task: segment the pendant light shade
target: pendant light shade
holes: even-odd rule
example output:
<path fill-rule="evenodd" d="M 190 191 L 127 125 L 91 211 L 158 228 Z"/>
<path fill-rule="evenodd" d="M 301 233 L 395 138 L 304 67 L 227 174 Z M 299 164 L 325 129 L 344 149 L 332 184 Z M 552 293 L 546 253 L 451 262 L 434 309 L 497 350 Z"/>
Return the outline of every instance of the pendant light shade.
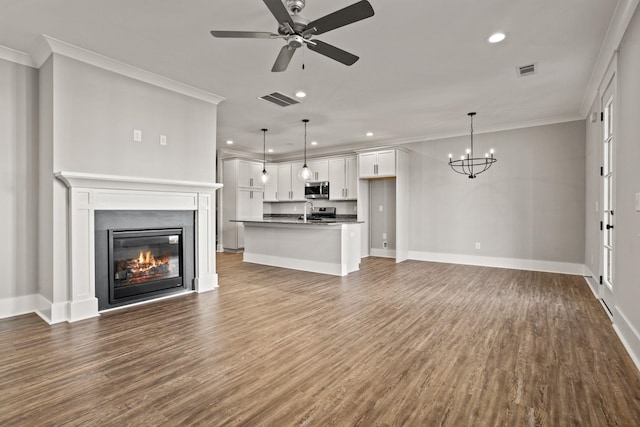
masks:
<path fill-rule="evenodd" d="M 263 170 L 260 177 L 262 183 L 265 184 L 269 181 L 270 177 L 269 173 L 266 170 L 266 132 L 269 130 L 264 128 L 260 130 L 263 132 Z"/>
<path fill-rule="evenodd" d="M 306 152 L 307 138 L 307 123 L 310 121 L 307 119 L 303 119 L 302 121 L 304 124 L 305 131 L 304 134 L 304 163 L 302 168 L 299 174 L 300 179 L 307 181 L 313 176 L 313 172 L 311 170 L 307 165 L 307 156 Z"/>

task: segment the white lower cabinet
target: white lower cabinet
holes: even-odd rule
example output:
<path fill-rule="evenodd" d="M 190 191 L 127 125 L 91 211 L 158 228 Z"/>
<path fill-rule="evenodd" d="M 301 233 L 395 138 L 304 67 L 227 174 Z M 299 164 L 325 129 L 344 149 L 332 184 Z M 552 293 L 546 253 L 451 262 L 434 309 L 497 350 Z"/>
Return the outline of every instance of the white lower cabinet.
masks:
<path fill-rule="evenodd" d="M 231 220 L 263 219 L 263 191 L 245 188 L 224 188 L 223 197 L 223 247 L 227 249 L 240 249 L 244 247 L 244 227 L 242 223 L 232 222 Z"/>

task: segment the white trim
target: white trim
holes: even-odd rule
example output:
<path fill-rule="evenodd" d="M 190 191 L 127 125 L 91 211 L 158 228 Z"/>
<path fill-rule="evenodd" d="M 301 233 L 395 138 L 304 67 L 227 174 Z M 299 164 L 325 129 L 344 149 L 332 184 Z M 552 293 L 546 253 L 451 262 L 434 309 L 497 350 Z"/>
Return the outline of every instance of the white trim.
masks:
<path fill-rule="evenodd" d="M 598 280 L 597 282 L 596 277 L 586 265 L 585 264 L 584 271 L 584 278 L 586 283 L 596 299 L 600 300 L 598 285 L 599 286 Z"/>
<path fill-rule="evenodd" d="M 619 0 L 610 23 L 599 53 L 584 95 L 580 107 L 580 116 L 586 117 L 597 94 L 598 87 L 603 79 L 613 54 L 617 51 L 640 0 Z"/>
<path fill-rule="evenodd" d="M 223 184 L 207 182 L 185 181 L 137 177 L 110 175 L 84 173 L 64 171 L 55 172 L 54 176 L 64 182 L 68 188 L 78 187 L 100 189 L 131 189 L 157 191 L 201 192 L 212 193 L 223 186 Z"/>
<path fill-rule="evenodd" d="M 30 295 L 0 299 L 0 319 L 31 313 L 37 310 L 38 306 L 38 294 L 32 294 Z"/>
<path fill-rule="evenodd" d="M 35 63 L 30 56 L 26 53 L 19 51 L 0 45 L 0 59 L 2 59 L 14 63 L 33 68 L 37 68 L 36 67 Z"/>
<path fill-rule="evenodd" d="M 344 276 L 348 273 L 342 271 L 341 266 L 335 263 L 321 262 L 310 260 L 297 259 L 261 254 L 249 253 L 245 251 L 243 255 L 243 261 L 258 264 L 311 272 L 339 276 Z"/>
<path fill-rule="evenodd" d="M 369 256 L 376 257 L 392 258 L 396 258 L 396 250 L 392 249 L 388 249 L 370 248 L 369 255 Z"/>
<path fill-rule="evenodd" d="M 31 58 L 37 69 L 41 67 L 51 54 L 56 53 L 80 61 L 84 63 L 159 87 L 204 101 L 217 105 L 226 98 L 220 96 L 148 71 L 139 68 L 102 55 L 70 44 L 43 34 L 38 39 L 31 52 Z"/>
<path fill-rule="evenodd" d="M 525 259 L 507 258 L 467 255 L 439 253 L 416 251 L 409 251 L 409 259 L 413 260 L 459 264 L 523 270 L 528 270 L 559 273 L 566 274 L 579 275 L 583 276 L 585 271 L 584 264 L 549 261 Z"/>
<path fill-rule="evenodd" d="M 37 304 L 37 308 L 35 311 L 36 314 L 49 324 L 53 324 L 63 322 L 67 320 L 67 302 L 52 303 L 46 298 L 39 294 L 37 296 L 38 300 Z"/>
<path fill-rule="evenodd" d="M 615 313 L 614 318 L 616 321 L 613 326 L 619 338 L 638 370 L 640 371 L 640 333 L 634 328 L 632 324 L 617 305 L 614 309 Z"/>

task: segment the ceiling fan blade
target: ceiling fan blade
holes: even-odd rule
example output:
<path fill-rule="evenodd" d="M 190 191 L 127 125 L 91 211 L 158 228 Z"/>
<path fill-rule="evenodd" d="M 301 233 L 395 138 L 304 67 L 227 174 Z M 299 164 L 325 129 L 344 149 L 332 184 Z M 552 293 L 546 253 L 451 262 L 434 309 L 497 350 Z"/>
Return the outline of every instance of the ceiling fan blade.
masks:
<path fill-rule="evenodd" d="M 313 39 L 312 41 L 306 44 L 309 49 L 335 60 L 349 66 L 354 64 L 359 58 L 359 57 L 336 47 L 327 43 L 321 41 L 317 39 Z"/>
<path fill-rule="evenodd" d="M 280 51 L 272 68 L 271 72 L 281 72 L 286 70 L 289 64 L 296 49 L 289 46 L 285 45 Z"/>
<path fill-rule="evenodd" d="M 281 0 L 263 0 L 266 6 L 268 7 L 272 14 L 280 25 L 289 24 L 290 28 L 294 28 L 294 23 L 287 9 L 284 5 Z"/>
<path fill-rule="evenodd" d="M 277 38 L 282 37 L 278 34 L 266 32 L 261 32 L 239 31 L 218 31 L 214 30 L 210 31 L 211 35 L 218 38 Z"/>
<path fill-rule="evenodd" d="M 374 11 L 370 3 L 365 0 L 363 0 L 332 13 L 311 22 L 307 25 L 305 30 L 303 33 L 307 35 L 312 34 L 321 34 L 326 32 L 370 17 L 374 15 Z"/>

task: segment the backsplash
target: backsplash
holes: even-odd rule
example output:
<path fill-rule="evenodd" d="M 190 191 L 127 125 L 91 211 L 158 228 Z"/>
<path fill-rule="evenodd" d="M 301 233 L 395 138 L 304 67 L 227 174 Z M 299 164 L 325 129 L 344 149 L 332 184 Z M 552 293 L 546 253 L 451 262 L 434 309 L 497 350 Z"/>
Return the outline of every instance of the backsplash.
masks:
<path fill-rule="evenodd" d="M 304 202 L 281 202 L 273 203 L 265 202 L 263 205 L 263 214 L 303 214 Z M 353 215 L 357 214 L 357 201 L 342 201 L 320 200 L 312 201 L 314 207 L 336 207 L 336 213 L 339 215 Z"/>

